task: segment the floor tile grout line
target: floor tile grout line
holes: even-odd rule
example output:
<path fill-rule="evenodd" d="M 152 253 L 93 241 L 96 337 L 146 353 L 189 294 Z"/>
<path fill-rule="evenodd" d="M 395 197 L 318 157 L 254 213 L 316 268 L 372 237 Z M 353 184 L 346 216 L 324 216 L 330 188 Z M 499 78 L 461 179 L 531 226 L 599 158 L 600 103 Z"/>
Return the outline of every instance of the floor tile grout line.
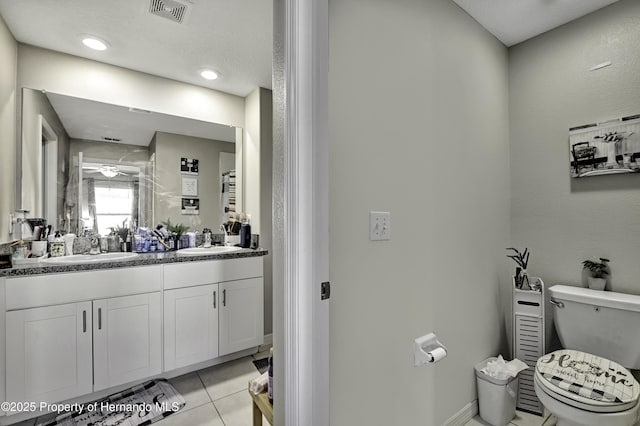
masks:
<path fill-rule="evenodd" d="M 226 425 L 226 423 L 223 417 L 221 412 L 219 410 L 215 403 L 216 402 L 212 402 L 212 404 L 223 424 L 224 425 Z"/>
<path fill-rule="evenodd" d="M 248 392 L 247 388 L 236 392 L 233 392 L 225 396 L 219 398 L 213 401 L 214 404 L 214 406 L 216 401 L 219 401 L 226 398 L 240 394 L 243 392 Z"/>
<path fill-rule="evenodd" d="M 213 402 L 213 400 L 209 392 L 205 383 L 200 374 L 201 371 L 203 371 L 203 370 L 199 370 L 195 373 L 197 373 L 198 378 L 204 389 L 206 394 L 209 399 L 212 404 Z"/>

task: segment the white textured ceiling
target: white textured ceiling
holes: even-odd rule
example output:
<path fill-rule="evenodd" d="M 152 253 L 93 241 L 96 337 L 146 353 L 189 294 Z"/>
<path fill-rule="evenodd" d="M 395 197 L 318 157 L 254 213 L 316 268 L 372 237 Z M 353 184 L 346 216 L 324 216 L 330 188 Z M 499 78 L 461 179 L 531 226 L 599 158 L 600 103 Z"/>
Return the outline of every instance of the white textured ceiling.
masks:
<path fill-rule="evenodd" d="M 20 42 L 128 68 L 245 97 L 256 87 L 271 88 L 272 38 L 272 0 L 179 0 L 189 6 L 185 21 L 180 24 L 149 13 L 150 0 L 0 0 L 0 13 L 16 39 Z M 110 48 L 102 52 L 92 51 L 81 44 L 81 34 L 92 34 L 108 41 Z M 198 73 L 205 68 L 211 68 L 222 74 L 219 79 L 211 82 L 204 80 Z"/>
<path fill-rule="evenodd" d="M 272 27 L 272 0 L 178 0 L 190 6 L 184 24 L 178 24 L 148 13 L 150 0 L 0 0 L 0 13 L 18 41 L 87 58 L 246 97 L 256 87 L 271 88 Z M 578 18 L 613 3 L 618 0 L 452 0 L 506 45 L 511 46 Z M 104 52 L 91 51 L 80 43 L 81 34 L 92 34 L 107 40 L 112 47 Z M 221 78 L 212 82 L 204 81 L 198 74 L 204 68 L 213 68 L 221 73 Z"/>
<path fill-rule="evenodd" d="M 58 115 L 69 136 L 76 139 L 99 141 L 104 141 L 104 137 L 121 139 L 116 143 L 144 146 L 148 146 L 155 132 L 158 131 L 229 142 L 235 142 L 235 128 L 228 126 L 158 113 L 131 111 L 128 107 L 113 105 L 52 93 L 47 93 L 47 97 Z"/>
<path fill-rule="evenodd" d="M 576 19 L 618 1 L 619 0 L 453 0 L 472 17 L 507 46 L 512 46 Z"/>

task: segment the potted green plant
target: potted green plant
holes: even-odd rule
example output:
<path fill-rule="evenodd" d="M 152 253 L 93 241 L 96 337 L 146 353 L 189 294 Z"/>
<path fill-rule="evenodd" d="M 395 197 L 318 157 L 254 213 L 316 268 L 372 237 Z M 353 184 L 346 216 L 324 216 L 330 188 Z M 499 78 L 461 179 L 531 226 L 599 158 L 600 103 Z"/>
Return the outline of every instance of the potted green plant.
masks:
<path fill-rule="evenodd" d="M 181 223 L 172 224 L 169 218 L 165 222 L 161 222 L 166 228 L 168 232 L 175 234 L 176 246 L 175 248 L 177 249 L 181 248 L 180 243 L 180 237 L 184 234 L 189 230 L 189 226 L 187 226 Z"/>
<path fill-rule="evenodd" d="M 605 276 L 609 274 L 609 270 L 608 263 L 611 260 L 604 258 L 594 258 L 594 260 L 586 260 L 582 262 L 583 266 L 583 269 L 588 270 L 587 280 L 589 288 L 597 290 L 604 290 L 606 284 L 606 280 Z"/>
<path fill-rule="evenodd" d="M 119 238 L 119 242 L 120 248 L 122 252 L 126 252 L 131 251 L 131 244 L 130 240 L 128 241 L 130 233 L 130 229 L 127 225 L 127 220 L 125 219 L 122 224 L 122 226 L 117 225 L 110 228 L 113 234 L 117 235 Z"/>

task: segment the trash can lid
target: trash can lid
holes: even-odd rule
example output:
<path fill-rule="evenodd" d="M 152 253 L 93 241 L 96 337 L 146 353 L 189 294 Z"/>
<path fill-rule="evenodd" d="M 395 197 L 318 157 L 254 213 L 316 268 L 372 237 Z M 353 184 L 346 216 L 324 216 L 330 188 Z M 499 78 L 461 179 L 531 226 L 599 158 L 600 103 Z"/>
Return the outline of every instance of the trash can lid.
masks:
<path fill-rule="evenodd" d="M 614 361 L 591 354 L 569 349 L 562 349 L 540 357 L 536 364 L 536 374 L 540 379 L 540 384 L 552 391 L 587 404 L 606 405 L 625 405 L 630 403 L 635 404 L 640 394 L 640 386 L 629 371 Z"/>

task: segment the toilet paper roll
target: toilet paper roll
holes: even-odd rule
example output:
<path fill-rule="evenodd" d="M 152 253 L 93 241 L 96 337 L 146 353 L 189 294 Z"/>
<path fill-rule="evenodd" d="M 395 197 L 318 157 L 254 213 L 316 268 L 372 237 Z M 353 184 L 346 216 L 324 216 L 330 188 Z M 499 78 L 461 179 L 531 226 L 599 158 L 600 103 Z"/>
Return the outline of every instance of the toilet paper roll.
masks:
<path fill-rule="evenodd" d="M 447 353 L 445 349 L 440 347 L 438 347 L 428 352 L 429 358 L 430 356 L 430 361 L 428 362 L 437 362 L 441 360 L 446 357 Z"/>

